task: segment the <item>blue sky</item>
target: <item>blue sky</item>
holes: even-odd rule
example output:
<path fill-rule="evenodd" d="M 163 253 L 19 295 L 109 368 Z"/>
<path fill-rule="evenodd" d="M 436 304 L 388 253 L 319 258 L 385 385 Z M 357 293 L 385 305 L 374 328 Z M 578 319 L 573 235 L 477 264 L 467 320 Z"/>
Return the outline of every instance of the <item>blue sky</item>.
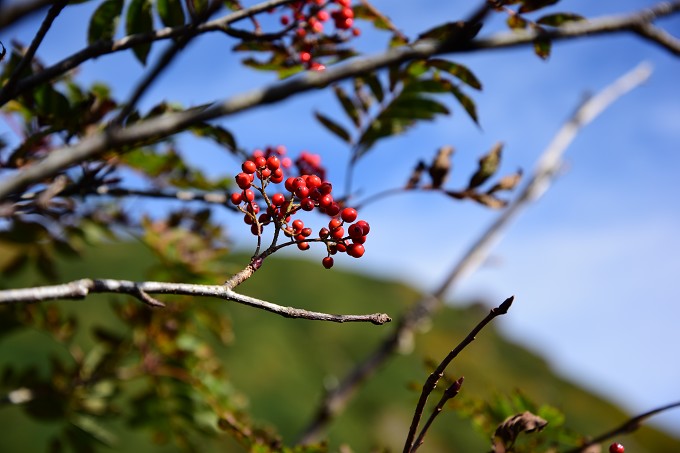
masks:
<path fill-rule="evenodd" d="M 481 93 L 471 93 L 479 108 L 480 129 L 451 101 L 454 114 L 382 143 L 357 165 L 355 181 L 371 181 L 364 193 L 402 185 L 417 159 L 429 159 L 440 145 L 451 144 L 457 149 L 449 187 L 462 187 L 473 172 L 478 158 L 498 140 L 506 143 L 501 173 L 532 169 L 537 157 L 586 93 L 599 90 L 644 60 L 652 64 L 655 72 L 646 84 L 619 100 L 581 132 L 565 156 L 565 168 L 553 187 L 512 225 L 487 264 L 449 295 L 451 299 L 483 298 L 495 304 L 512 294 L 517 296 L 512 312 L 497 323 L 509 337 L 545 355 L 554 367 L 568 377 L 608 397 L 635 414 L 680 399 L 680 323 L 680 203 L 680 84 L 680 61 L 653 44 L 624 34 L 554 44 L 549 62 L 542 62 L 526 48 L 450 57 L 472 69 L 485 86 Z M 498 214 L 469 203 L 456 203 L 435 194 L 397 196 L 367 207 L 360 214 L 373 225 L 365 256 L 360 260 L 338 260 L 340 265 L 389 278 L 405 280 L 424 290 L 434 289 L 470 244 Z M 311 112 L 317 109 L 341 119 L 337 104 L 327 92 L 308 93 L 273 107 L 260 108 L 219 121 L 247 148 L 284 143 L 292 153 L 304 150 L 320 153 L 331 170 L 330 179 L 343 182 L 347 148 L 316 124 Z M 234 42 L 219 34 L 198 38 L 143 99 L 142 106 L 150 106 L 162 98 L 190 105 L 223 98 L 273 81 L 273 76 L 239 68 L 229 50 Z M 466 9 L 440 1 L 400 2 L 377 0 L 372 2 L 411 37 L 443 20 L 459 20 L 477 2 L 466 2 Z M 85 45 L 86 15 L 97 2 L 69 9 L 59 18 L 39 54 L 46 62 L 53 62 Z M 116 97 L 125 98 L 144 69 L 127 54 L 106 56 L 85 65 L 79 76 L 82 82 L 112 81 Z M 187 158 L 217 175 L 237 172 L 237 162 L 217 147 L 182 138 Z M 552 10 L 577 12 L 589 16 L 632 11 L 654 4 L 645 0 L 606 1 L 566 0 Z M 237 217 L 223 215 L 236 247 L 249 247 L 252 238 Z M 3 32 L 0 39 L 7 44 L 11 35 L 28 42 L 39 22 L 35 18 Z M 651 421 L 680 437 L 680 410 L 656 417 Z M 380 51 L 386 38 L 364 25 L 361 46 L 370 51 Z M 680 19 L 659 21 L 668 31 L 680 36 Z M 498 18 L 483 29 L 482 34 L 503 28 Z M 163 45 L 155 47 L 150 62 Z"/>

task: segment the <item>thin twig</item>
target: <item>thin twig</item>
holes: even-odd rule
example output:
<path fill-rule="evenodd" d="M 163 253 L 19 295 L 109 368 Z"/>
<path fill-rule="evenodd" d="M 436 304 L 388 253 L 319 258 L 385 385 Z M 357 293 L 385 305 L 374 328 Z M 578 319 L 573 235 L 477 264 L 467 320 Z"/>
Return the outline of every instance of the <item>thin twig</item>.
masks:
<path fill-rule="evenodd" d="M 477 334 L 490 322 L 498 316 L 506 314 L 515 299 L 512 295 L 497 307 L 490 310 L 486 317 L 476 325 L 464 339 L 452 350 L 448 354 L 430 375 L 423 386 L 422 392 L 416 407 L 407 438 L 404 447 L 404 453 L 410 453 L 416 450 L 418 445 L 414 440 L 418 426 L 422 417 L 425 406 L 430 395 L 435 388 L 439 380 L 443 377 L 445 370 L 454 358 L 472 342 L 475 340 Z M 419 438 L 425 437 L 423 432 Z"/>
<path fill-rule="evenodd" d="M 164 52 L 151 69 L 142 79 L 135 88 L 129 99 L 113 121 L 113 124 L 119 125 L 123 123 L 124 119 L 132 112 L 143 95 L 158 77 L 168 66 L 185 46 L 194 38 L 198 35 L 197 30 L 198 26 L 203 23 L 222 6 L 220 1 L 214 1 L 207 10 L 198 17 L 188 26 L 183 34 L 173 41 L 173 42 Z"/>
<path fill-rule="evenodd" d="M 357 364 L 340 382 L 337 386 L 326 394 L 314 418 L 301 436 L 300 443 L 309 443 L 317 440 L 322 431 L 332 418 L 342 411 L 362 383 L 390 358 L 394 355 L 399 346 L 414 330 L 422 322 L 428 319 L 440 305 L 444 295 L 458 284 L 463 278 L 476 269 L 485 260 L 493 246 L 500 240 L 501 233 L 527 203 L 535 199 L 548 188 L 550 183 L 561 166 L 561 156 L 574 139 L 579 130 L 597 116 L 616 99 L 645 81 L 650 75 L 649 65 L 641 64 L 593 97 L 584 102 L 573 116 L 559 131 L 540 157 L 532 178 L 523 190 L 467 251 L 432 295 L 428 295 L 418 302 L 402 316 L 393 332 L 386 337 L 365 360 Z"/>
<path fill-rule="evenodd" d="M 643 421 L 653 416 L 671 409 L 680 407 L 680 400 L 651 410 L 638 415 L 631 418 L 619 426 L 592 439 L 581 446 L 566 452 L 567 453 L 578 453 L 585 452 L 590 447 L 615 437 L 622 434 L 629 434 L 639 429 Z"/>
<path fill-rule="evenodd" d="M 168 294 L 207 297 L 214 297 L 239 303 L 280 315 L 287 318 L 295 318 L 342 323 L 347 322 L 368 322 L 378 325 L 386 324 L 392 320 L 387 314 L 379 313 L 364 315 L 341 315 L 310 311 L 292 307 L 286 307 L 237 293 L 223 285 L 208 285 L 146 281 L 138 282 L 110 279 L 82 279 L 63 284 L 30 288 L 0 290 L 0 304 L 21 303 L 30 303 L 60 299 L 83 299 L 93 293 L 107 293 L 131 295 L 146 304 L 155 307 L 162 307 L 164 304 L 151 297 L 150 294 Z"/>
<path fill-rule="evenodd" d="M 392 49 L 378 55 L 360 58 L 330 68 L 323 72 L 309 71 L 281 82 L 235 96 L 202 109 L 196 109 L 174 113 L 148 119 L 125 128 L 109 128 L 74 145 L 54 150 L 44 159 L 0 181 L 0 198 L 40 180 L 51 176 L 76 163 L 97 156 L 105 151 L 136 143 L 169 136 L 201 122 L 230 115 L 283 100 L 288 98 L 329 84 L 405 61 L 427 58 L 434 55 L 532 44 L 538 35 L 532 32 L 517 33 L 503 33 L 495 37 L 458 43 L 423 40 L 410 45 Z M 680 0 L 659 4 L 654 7 L 626 16 L 609 17 L 561 27 L 553 31 L 545 32 L 544 37 L 552 39 L 569 39 L 589 35 L 628 31 L 642 23 L 680 10 Z"/>
<path fill-rule="evenodd" d="M 0 98 L 0 107 L 16 96 L 45 82 L 53 79 L 80 65 L 84 62 L 104 55 L 127 50 L 138 45 L 150 43 L 156 41 L 176 38 L 184 35 L 191 25 L 182 25 L 174 27 L 166 27 L 152 32 L 129 35 L 114 41 L 99 41 L 81 50 L 46 68 L 19 81 L 12 91 L 6 90 Z M 196 30 L 197 34 L 213 32 L 230 32 L 229 25 L 275 7 L 290 3 L 295 0 L 269 0 L 244 9 L 232 12 L 222 17 L 199 25 Z"/>
<path fill-rule="evenodd" d="M 9 79 L 0 92 L 0 98 L 2 98 L 5 92 L 11 92 L 24 71 L 29 67 L 34 57 L 37 50 L 54 21 L 69 1 L 67 0 L 59 0 L 52 5 L 48 12 L 39 29 L 32 41 L 29 47 L 12 73 Z"/>
<path fill-rule="evenodd" d="M 411 452 L 415 452 L 424 442 L 424 438 L 435 419 L 442 411 L 446 402 L 458 395 L 464 381 L 464 377 L 461 377 L 451 384 L 443 393 L 440 399 L 431 413 L 414 443 Z"/>

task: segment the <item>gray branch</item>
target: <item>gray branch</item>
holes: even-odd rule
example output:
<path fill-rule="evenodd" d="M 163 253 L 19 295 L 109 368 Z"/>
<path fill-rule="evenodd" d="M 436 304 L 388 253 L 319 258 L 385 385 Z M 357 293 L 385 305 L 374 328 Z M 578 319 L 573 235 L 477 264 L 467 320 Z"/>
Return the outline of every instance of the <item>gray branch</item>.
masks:
<path fill-rule="evenodd" d="M 20 2 L 16 2 L 0 9 L 0 29 L 12 24 L 31 14 L 36 12 L 39 10 L 52 4 L 54 0 L 23 0 Z"/>
<path fill-rule="evenodd" d="M 422 40 L 410 45 L 392 49 L 381 54 L 356 59 L 320 72 L 309 71 L 281 82 L 240 94 L 202 109 L 192 109 L 146 120 L 124 128 L 112 126 L 98 134 L 87 138 L 75 145 L 53 150 L 45 159 L 6 178 L 0 182 L 0 199 L 31 184 L 54 175 L 74 164 L 94 157 L 106 151 L 118 149 L 122 146 L 166 137 L 183 130 L 191 125 L 273 103 L 339 81 L 405 61 L 427 58 L 439 54 L 474 51 L 493 48 L 502 48 L 532 43 L 538 37 L 556 40 L 616 32 L 628 31 L 636 32 L 640 25 L 680 10 L 680 0 L 658 4 L 651 8 L 626 16 L 609 17 L 567 25 L 543 34 L 533 31 L 501 33 L 493 37 L 465 42 Z"/>
<path fill-rule="evenodd" d="M 283 306 L 237 293 L 223 285 L 210 285 L 158 282 L 136 282 L 124 280 L 104 279 L 82 279 L 63 284 L 30 288 L 0 290 L 0 304 L 21 303 L 29 303 L 61 299 L 85 299 L 89 294 L 100 293 L 126 294 L 137 298 L 142 302 L 153 307 L 164 307 L 163 303 L 150 296 L 152 294 L 168 294 L 204 297 L 213 297 L 231 301 L 270 312 L 288 318 L 295 318 L 342 323 L 349 322 L 368 322 L 378 325 L 387 323 L 392 320 L 387 314 L 379 313 L 364 315 L 341 315 L 310 311 L 298 308 Z"/>
<path fill-rule="evenodd" d="M 571 118 L 558 132 L 540 157 L 531 179 L 511 203 L 473 244 L 453 268 L 441 284 L 432 294 L 425 297 L 406 312 L 395 328 L 363 361 L 359 363 L 340 381 L 339 385 L 326 394 L 314 418 L 301 436 L 299 443 L 305 444 L 316 441 L 330 421 L 342 411 L 362 383 L 366 381 L 373 373 L 395 354 L 399 347 L 410 339 L 419 325 L 431 317 L 434 312 L 441 306 L 445 294 L 458 284 L 463 278 L 477 269 L 486 258 L 495 244 L 499 241 L 504 230 L 529 202 L 536 200 L 549 186 L 562 164 L 561 157 L 581 129 L 590 122 L 618 98 L 644 82 L 650 76 L 651 70 L 647 64 L 641 64 L 620 78 L 593 97 L 584 102 Z"/>

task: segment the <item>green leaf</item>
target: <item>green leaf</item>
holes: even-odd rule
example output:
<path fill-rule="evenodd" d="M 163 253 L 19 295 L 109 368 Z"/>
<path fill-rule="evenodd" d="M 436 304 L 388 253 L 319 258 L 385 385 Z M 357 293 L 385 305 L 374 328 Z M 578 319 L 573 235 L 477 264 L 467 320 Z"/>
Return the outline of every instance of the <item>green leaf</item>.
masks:
<path fill-rule="evenodd" d="M 128 35 L 147 33 L 153 31 L 152 9 L 150 0 L 132 0 L 127 10 L 126 25 L 126 31 Z M 137 45 L 133 47 L 133 51 L 138 60 L 145 66 L 146 61 L 151 48 L 151 42 Z"/>
<path fill-rule="evenodd" d="M 559 0 L 524 0 L 522 5 L 519 10 L 519 13 L 525 13 L 535 11 L 554 4 L 558 3 Z"/>
<path fill-rule="evenodd" d="M 351 137 L 347 130 L 337 123 L 326 116 L 318 112 L 315 112 L 315 116 L 318 121 L 325 126 L 328 130 L 347 143 L 351 143 Z"/>
<path fill-rule="evenodd" d="M 372 23 L 374 27 L 380 30 L 391 30 L 390 24 L 386 22 L 384 17 L 376 13 L 373 9 L 369 8 L 364 5 L 353 5 L 354 17 L 355 19 L 359 19 L 366 20 Z"/>
<path fill-rule="evenodd" d="M 163 25 L 170 27 L 176 27 L 185 24 L 185 15 L 181 5 L 181 0 L 157 0 L 156 5 L 157 11 Z"/>
<path fill-rule="evenodd" d="M 417 120 L 415 119 L 429 120 L 433 119 L 437 114 L 449 114 L 450 112 L 446 106 L 439 102 L 430 98 L 406 96 L 400 96 L 379 116 L 382 118 L 395 118 Z"/>
<path fill-rule="evenodd" d="M 335 85 L 333 89 L 338 100 L 341 104 L 345 112 L 350 118 L 357 127 L 359 127 L 361 123 L 359 113 L 354 103 L 344 90 L 339 86 Z"/>
<path fill-rule="evenodd" d="M 214 126 L 207 123 L 200 123 L 190 128 L 190 131 L 194 133 L 197 136 L 207 137 L 213 140 L 219 144 L 226 147 L 229 151 L 234 152 L 237 150 L 237 145 L 234 137 L 232 133 L 226 129 L 220 126 Z"/>
<path fill-rule="evenodd" d="M 459 88 L 455 86 L 451 86 L 451 91 L 452 93 L 470 117 L 475 123 L 479 125 L 475 102 L 473 100 L 459 89 Z"/>
<path fill-rule="evenodd" d="M 374 73 L 371 73 L 366 75 L 362 76 L 362 80 L 369 86 L 373 94 L 378 101 L 378 102 L 382 102 L 384 98 L 384 93 L 381 82 L 378 78 Z"/>
<path fill-rule="evenodd" d="M 542 38 L 538 38 L 533 42 L 535 54 L 544 60 L 547 60 L 550 55 L 551 49 L 551 41 L 548 39 Z"/>
<path fill-rule="evenodd" d="M 460 80 L 464 83 L 473 88 L 478 90 L 482 90 L 482 85 L 478 78 L 474 74 L 473 72 L 463 65 L 442 59 L 431 59 L 427 61 L 428 66 L 436 68 L 447 72 Z"/>
<path fill-rule="evenodd" d="M 123 8 L 123 0 L 105 0 L 95 11 L 90 20 L 88 31 L 88 44 L 92 44 L 101 40 L 107 41 L 113 39 Z"/>
<path fill-rule="evenodd" d="M 582 21 L 586 19 L 584 17 L 577 14 L 569 13 L 557 13 L 553 14 L 550 14 L 542 17 L 537 20 L 537 23 L 549 26 L 558 27 L 566 23 L 571 22 Z"/>

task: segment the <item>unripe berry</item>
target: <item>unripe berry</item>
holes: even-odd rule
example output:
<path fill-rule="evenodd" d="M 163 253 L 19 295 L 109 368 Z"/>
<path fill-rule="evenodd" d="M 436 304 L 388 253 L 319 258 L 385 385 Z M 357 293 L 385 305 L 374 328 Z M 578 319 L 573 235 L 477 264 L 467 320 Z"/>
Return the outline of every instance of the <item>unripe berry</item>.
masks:
<path fill-rule="evenodd" d="M 346 222 L 350 223 L 357 219 L 357 211 L 353 208 L 347 207 L 349 208 L 344 208 L 341 213 L 341 218 Z"/>
<path fill-rule="evenodd" d="M 322 265 L 325 267 L 323 268 L 329 269 L 333 267 L 334 261 L 332 257 L 328 256 L 322 259 Z"/>

